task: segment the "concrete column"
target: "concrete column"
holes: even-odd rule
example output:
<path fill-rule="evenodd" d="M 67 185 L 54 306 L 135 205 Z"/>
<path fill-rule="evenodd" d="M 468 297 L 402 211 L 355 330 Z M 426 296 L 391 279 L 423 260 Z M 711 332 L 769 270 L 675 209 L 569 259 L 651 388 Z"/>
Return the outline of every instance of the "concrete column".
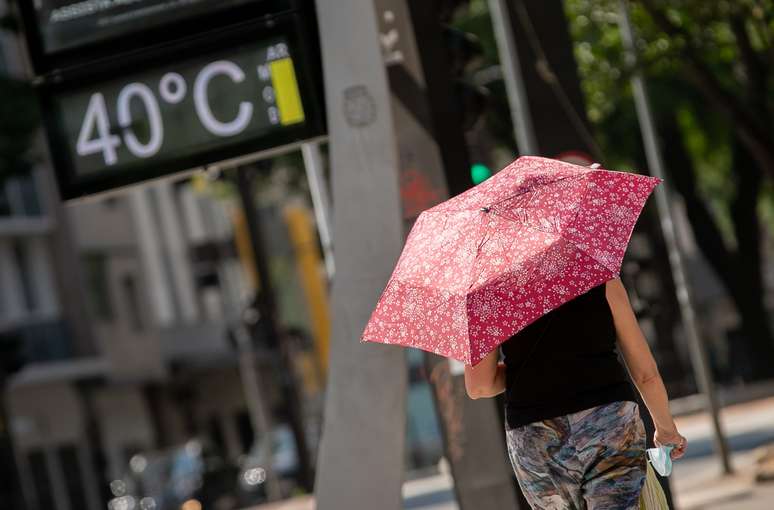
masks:
<path fill-rule="evenodd" d="M 71 507 L 62 466 L 57 455 L 54 445 L 48 445 L 44 447 L 44 454 L 47 471 L 51 486 L 55 508 L 50 510 L 71 510 Z"/>
<path fill-rule="evenodd" d="M 84 284 L 85 279 L 73 230 L 74 226 L 68 213 L 68 209 L 61 200 L 54 180 L 54 176 L 42 133 L 36 139 L 35 145 L 39 148 L 43 158 L 40 165 L 32 172 L 39 192 L 39 198 L 44 215 L 56 223 L 49 237 L 45 238 L 45 246 L 43 250 L 50 253 L 54 282 L 58 291 L 58 303 L 63 317 L 67 320 L 72 337 L 74 351 L 81 356 L 95 355 L 96 345 L 90 315 L 88 311 L 86 291 Z"/>
<path fill-rule="evenodd" d="M 27 450 L 19 446 L 18 441 L 15 437 L 12 443 L 14 451 L 14 456 L 17 467 L 19 479 L 24 500 L 27 510 L 39 510 L 39 504 L 38 495 L 35 489 L 35 485 L 30 464 Z"/>
<path fill-rule="evenodd" d="M 173 285 L 180 310 L 182 320 L 186 322 L 194 322 L 199 318 L 199 314 L 196 292 L 193 279 L 193 272 L 188 251 L 185 229 L 177 204 L 175 193 L 169 181 L 162 181 L 154 185 L 158 201 L 159 218 L 157 219 L 161 228 L 161 239 L 166 251 L 170 264 Z"/>
<path fill-rule="evenodd" d="M 9 178 L 5 184 L 5 188 L 6 196 L 9 202 L 10 213 L 14 216 L 26 216 L 27 214 L 24 207 L 21 184 L 18 178 Z"/>
<path fill-rule="evenodd" d="M 186 184 L 179 189 L 180 201 L 183 215 L 185 218 L 185 229 L 188 240 L 193 243 L 200 243 L 206 241 L 208 238 L 205 225 L 202 208 L 198 198 L 192 188 L 191 184 Z"/>
<path fill-rule="evenodd" d="M 137 235 L 138 250 L 142 261 L 145 284 L 152 305 L 150 308 L 157 326 L 164 326 L 173 323 L 175 319 L 175 312 L 173 300 L 168 284 L 168 276 L 162 260 L 162 253 L 157 226 L 153 217 L 147 189 L 143 187 L 135 187 L 128 192 L 128 197 Z"/>
<path fill-rule="evenodd" d="M 207 234 L 204 212 L 201 199 L 197 196 L 190 183 L 180 187 L 178 192 L 182 211 L 182 215 L 185 219 L 186 235 L 188 242 L 192 245 L 215 239 Z M 221 284 L 220 288 L 207 287 L 199 290 L 202 308 L 203 320 L 212 321 L 218 321 L 223 319 L 223 288 Z"/>
<path fill-rule="evenodd" d="M 47 242 L 43 237 L 31 237 L 26 240 L 26 254 L 29 260 L 30 272 L 32 280 L 33 291 L 35 295 L 36 311 L 38 314 L 46 316 L 55 316 L 59 314 L 60 310 L 59 302 L 52 269 L 52 263 Z"/>
<path fill-rule="evenodd" d="M 388 345 L 359 343 L 359 338 L 399 255 L 403 243 L 398 178 L 398 161 L 388 86 L 379 43 L 375 9 L 372 0 L 316 0 L 321 38 L 332 173 L 333 205 L 333 233 L 337 271 L 332 286 L 333 323 L 330 350 L 329 374 L 324 414 L 323 434 L 317 458 L 316 496 L 318 510 L 368 509 L 373 510 L 397 510 L 403 508 L 401 495 L 405 447 L 406 363 L 403 349 Z"/>
<path fill-rule="evenodd" d="M 93 461 L 93 452 L 88 438 L 83 437 L 79 442 L 78 447 L 78 458 L 80 471 L 84 486 L 84 492 L 86 496 L 86 510 L 101 510 L 101 504 L 99 492 L 99 485 L 98 478 Z"/>

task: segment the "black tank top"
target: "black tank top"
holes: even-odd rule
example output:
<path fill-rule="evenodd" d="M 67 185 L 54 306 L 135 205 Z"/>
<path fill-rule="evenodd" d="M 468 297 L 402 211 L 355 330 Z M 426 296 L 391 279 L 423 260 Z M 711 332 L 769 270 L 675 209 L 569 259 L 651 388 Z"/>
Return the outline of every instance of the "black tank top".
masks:
<path fill-rule="evenodd" d="M 617 401 L 637 401 L 625 369 L 619 360 L 616 345 L 616 334 L 612 314 L 605 293 L 604 283 L 562 305 L 536 320 L 501 345 L 506 371 L 505 411 L 508 428 L 514 428 L 534 422 L 574 413 L 589 408 Z"/>

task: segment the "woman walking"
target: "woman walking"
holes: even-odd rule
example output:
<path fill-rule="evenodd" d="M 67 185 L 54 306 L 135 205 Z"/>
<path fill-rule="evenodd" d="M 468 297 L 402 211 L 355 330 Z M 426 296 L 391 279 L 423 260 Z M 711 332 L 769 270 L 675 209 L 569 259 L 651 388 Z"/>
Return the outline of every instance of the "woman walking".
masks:
<path fill-rule="evenodd" d="M 631 378 L 649 410 L 656 429 L 654 440 L 657 446 L 673 445 L 671 456 L 674 460 L 685 454 L 686 440 L 678 432 L 668 406 L 668 397 L 658 369 L 632 309 L 625 289 L 618 277 L 595 287 L 558 307 L 532 323 L 491 352 L 477 366 L 465 366 L 466 391 L 471 398 L 493 397 L 505 391 L 506 437 L 510 459 L 523 493 L 533 509 L 557 510 L 604 509 L 637 509 L 646 471 L 645 434 L 633 391 L 617 355 L 619 350 Z M 504 361 L 498 361 L 501 349 Z"/>

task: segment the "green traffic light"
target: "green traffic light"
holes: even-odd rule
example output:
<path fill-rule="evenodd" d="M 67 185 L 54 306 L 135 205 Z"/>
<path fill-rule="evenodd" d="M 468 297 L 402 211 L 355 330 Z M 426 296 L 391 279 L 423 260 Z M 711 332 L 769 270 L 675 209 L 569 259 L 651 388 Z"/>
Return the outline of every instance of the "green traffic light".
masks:
<path fill-rule="evenodd" d="M 485 165 L 480 163 L 476 163 L 471 166 L 471 178 L 474 184 L 475 185 L 479 184 L 487 179 L 492 176 L 492 171 Z"/>

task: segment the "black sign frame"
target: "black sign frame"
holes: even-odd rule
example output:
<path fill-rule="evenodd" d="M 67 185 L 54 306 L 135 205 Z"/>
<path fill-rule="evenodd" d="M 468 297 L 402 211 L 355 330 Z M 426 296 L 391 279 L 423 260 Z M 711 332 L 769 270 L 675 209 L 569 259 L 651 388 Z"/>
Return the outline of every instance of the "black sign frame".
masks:
<path fill-rule="evenodd" d="M 60 73 L 70 70 L 110 61 L 120 55 L 137 53 L 158 46 L 166 45 L 171 41 L 184 39 L 242 22 L 246 20 L 268 19 L 301 10 L 308 10 L 311 6 L 309 0 L 262 0 L 225 10 L 209 13 L 205 16 L 196 16 L 174 23 L 120 35 L 52 53 L 45 52 L 42 32 L 39 25 L 32 0 L 16 0 L 16 5 L 23 26 L 27 48 L 34 74 L 44 79 L 57 81 L 61 79 Z"/>
<path fill-rule="evenodd" d="M 295 12 L 286 15 L 248 22 L 223 28 L 157 48 L 152 52 L 142 52 L 126 55 L 100 66 L 72 69 L 60 80 L 44 82 L 37 87 L 42 108 L 44 123 L 62 199 L 70 200 L 128 185 L 210 165 L 223 161 L 324 135 L 326 130 L 319 45 L 313 20 Z M 94 83 L 184 59 L 215 53 L 250 42 L 282 36 L 289 46 L 298 78 L 298 85 L 306 118 L 302 124 L 286 126 L 280 131 L 230 145 L 201 154 L 161 160 L 139 162 L 136 167 L 103 174 L 98 173 L 83 175 L 76 174 L 66 142 L 65 130 L 56 113 L 55 98 L 57 94 L 82 87 L 84 83 Z"/>

